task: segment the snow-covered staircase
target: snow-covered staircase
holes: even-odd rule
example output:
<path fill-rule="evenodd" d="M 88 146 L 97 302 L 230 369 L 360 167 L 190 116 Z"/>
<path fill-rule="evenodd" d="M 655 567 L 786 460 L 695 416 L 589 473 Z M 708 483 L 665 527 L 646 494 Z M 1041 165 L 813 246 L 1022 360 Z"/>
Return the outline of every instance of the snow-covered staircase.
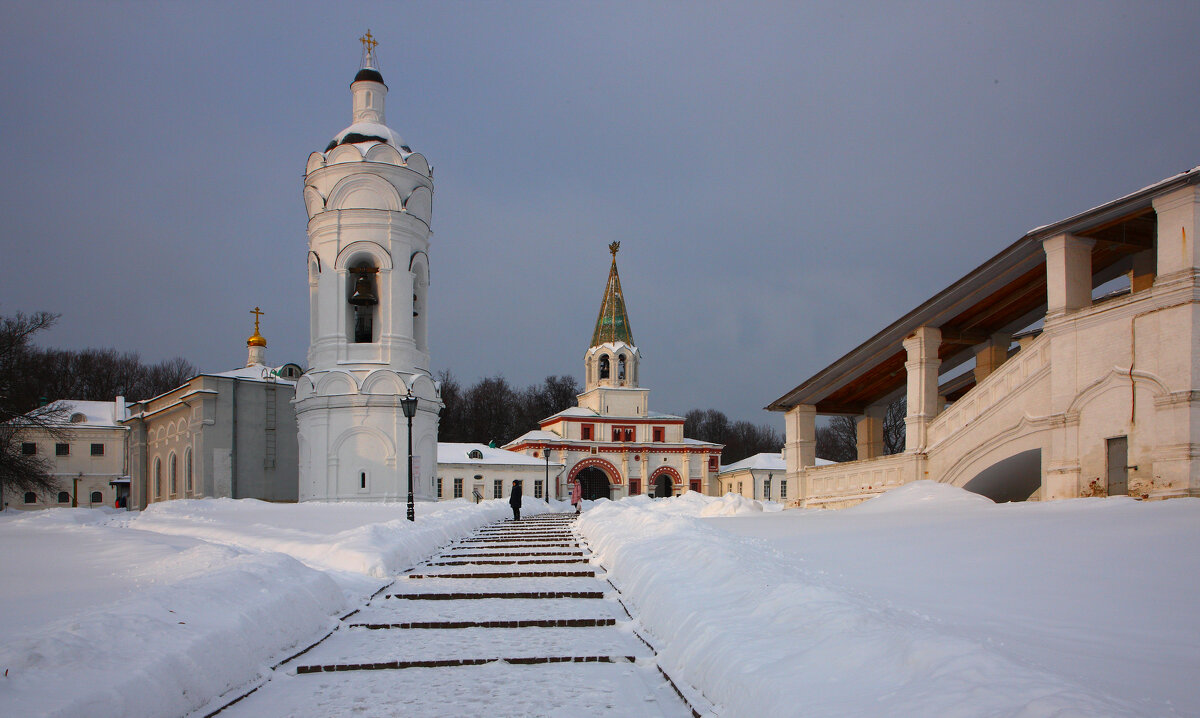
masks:
<path fill-rule="evenodd" d="M 674 686 L 656 666 L 654 649 L 634 631 L 632 618 L 573 529 L 574 514 L 546 514 L 484 527 L 402 576 L 364 607 L 344 618 L 342 626 L 327 639 L 277 670 L 273 679 L 256 692 L 222 712 L 223 716 L 431 715 L 646 716 L 700 715 L 681 700 Z"/>

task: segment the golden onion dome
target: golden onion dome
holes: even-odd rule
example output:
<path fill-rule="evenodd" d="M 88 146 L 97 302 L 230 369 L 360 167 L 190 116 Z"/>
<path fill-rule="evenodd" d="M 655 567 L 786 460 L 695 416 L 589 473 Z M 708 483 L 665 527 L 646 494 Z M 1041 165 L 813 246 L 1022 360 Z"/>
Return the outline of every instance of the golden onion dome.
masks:
<path fill-rule="evenodd" d="M 255 325 L 254 332 L 247 340 L 247 347 L 267 347 L 266 339 L 260 333 L 259 322 L 260 316 L 264 313 L 257 306 L 251 313 L 255 315 Z"/>

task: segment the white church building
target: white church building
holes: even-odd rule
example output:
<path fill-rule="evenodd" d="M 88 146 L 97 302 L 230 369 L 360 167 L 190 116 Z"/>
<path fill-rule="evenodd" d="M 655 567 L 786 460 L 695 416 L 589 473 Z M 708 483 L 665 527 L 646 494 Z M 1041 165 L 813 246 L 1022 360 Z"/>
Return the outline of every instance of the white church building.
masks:
<path fill-rule="evenodd" d="M 299 430 L 299 500 L 399 500 L 407 497 L 407 464 L 411 438 L 415 497 L 434 499 L 440 390 L 430 371 L 427 323 L 433 176 L 425 157 L 412 151 L 386 123 L 385 102 L 388 89 L 376 63 L 375 41 L 364 37 L 362 64 L 351 85 L 352 123 L 334 136 L 325 149 L 309 155 L 302 194 L 308 215 L 308 273 L 310 304 L 309 368 L 297 382 L 295 406 Z M 402 407 L 404 398 L 417 399 L 415 414 L 410 421 Z"/>

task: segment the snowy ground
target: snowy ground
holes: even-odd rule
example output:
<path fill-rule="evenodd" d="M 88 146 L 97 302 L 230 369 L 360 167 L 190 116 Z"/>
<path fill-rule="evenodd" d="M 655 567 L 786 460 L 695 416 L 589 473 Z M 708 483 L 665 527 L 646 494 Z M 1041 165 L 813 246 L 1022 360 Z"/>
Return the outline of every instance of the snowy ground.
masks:
<path fill-rule="evenodd" d="M 845 511 L 784 511 L 736 497 L 637 498 L 589 505 L 579 526 L 674 679 L 700 689 L 722 716 L 1200 716 L 1200 692 L 1192 682 L 1200 672 L 1200 500 L 1141 502 L 1120 498 L 998 505 L 951 487 L 919 482 Z M 423 561 L 456 539 L 510 514 L 504 502 L 423 504 L 413 526 L 399 504 L 275 505 L 252 501 L 172 501 L 138 514 L 84 508 L 0 513 L 0 609 L 8 619 L 0 659 L 0 716 L 179 716 L 216 707 L 270 673 L 270 667 L 316 641 L 396 574 Z M 440 680 L 425 696 L 432 712 L 442 696 L 470 695 L 484 713 L 491 685 L 533 705 L 543 695 L 547 715 L 562 711 L 580 666 L 532 667 L 487 664 L 426 676 L 417 668 L 393 685 L 374 675 L 358 677 L 368 697 L 346 696 L 347 712 Z M 395 591 L 477 590 L 478 579 L 429 578 L 409 581 Z M 633 665 L 611 664 L 596 679 L 596 701 L 619 692 Z M 414 621 L 453 618 L 455 607 L 437 600 L 421 607 Z M 503 543 L 464 544 L 460 552 L 507 552 Z M 502 579 L 515 590 L 536 590 L 538 579 Z M 558 578 L 563 589 L 579 590 L 593 579 Z M 526 609 L 511 600 L 496 615 L 524 615 Z M 576 608 L 544 603 L 557 617 L 571 617 Z M 355 618 L 370 621 L 387 616 L 374 606 Z M 436 566 L 422 572 L 452 573 L 456 566 Z M 525 514 L 546 509 L 531 500 Z"/>
<path fill-rule="evenodd" d="M 845 511 L 764 511 L 739 496 L 713 499 L 691 494 L 665 501 L 642 498 L 600 505 L 585 514 L 579 527 L 660 646 L 660 663 L 677 678 L 702 688 L 722 716 L 1145 716 L 1200 715 L 1200 693 L 1192 682 L 1200 670 L 1200 615 L 1194 603 L 1200 592 L 1200 499 L 1144 503 L 1120 498 L 1001 505 L 948 486 L 921 481 Z"/>
<path fill-rule="evenodd" d="M 221 499 L 160 503 L 139 514 L 92 508 L 0 513 L 0 610 L 9 619 L 0 652 L 0 716 L 181 716 L 257 680 L 271 665 L 318 640 L 337 623 L 337 617 L 360 604 L 398 572 L 423 560 L 454 539 L 511 514 L 504 501 L 420 503 L 415 524 L 406 521 L 404 504 L 279 504 Z M 546 510 L 545 503 L 529 501 L 524 510 L 531 515 Z"/>

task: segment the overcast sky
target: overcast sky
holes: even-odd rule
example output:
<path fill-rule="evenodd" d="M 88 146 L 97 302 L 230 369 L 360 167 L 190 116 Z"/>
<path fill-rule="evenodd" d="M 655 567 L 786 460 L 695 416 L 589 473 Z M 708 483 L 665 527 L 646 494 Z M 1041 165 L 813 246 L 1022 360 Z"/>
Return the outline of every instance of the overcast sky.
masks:
<path fill-rule="evenodd" d="M 760 409 L 1036 226 L 1063 218 L 1200 163 L 1200 3 L 965 3 L 439 2 L 419 3 L 3 3 L 0 27 L 0 137 L 5 138 L 0 204 L 3 213 L 0 314 L 45 309 L 64 315 L 41 344 L 67 348 L 106 346 L 138 352 L 150 362 L 181 355 L 210 372 L 242 365 L 255 304 L 261 306 L 270 363 L 305 362 L 308 340 L 305 214 L 300 194 L 306 158 L 350 122 L 350 83 L 361 59 L 358 37 L 371 28 L 386 83 L 388 124 L 436 166 L 429 311 L 434 370 L 450 369 L 465 383 L 497 373 L 522 386 L 554 373 L 579 377 L 608 272 L 608 242 L 619 240 L 622 284 L 654 411 L 710 407 L 782 429 L 782 417 Z"/>

